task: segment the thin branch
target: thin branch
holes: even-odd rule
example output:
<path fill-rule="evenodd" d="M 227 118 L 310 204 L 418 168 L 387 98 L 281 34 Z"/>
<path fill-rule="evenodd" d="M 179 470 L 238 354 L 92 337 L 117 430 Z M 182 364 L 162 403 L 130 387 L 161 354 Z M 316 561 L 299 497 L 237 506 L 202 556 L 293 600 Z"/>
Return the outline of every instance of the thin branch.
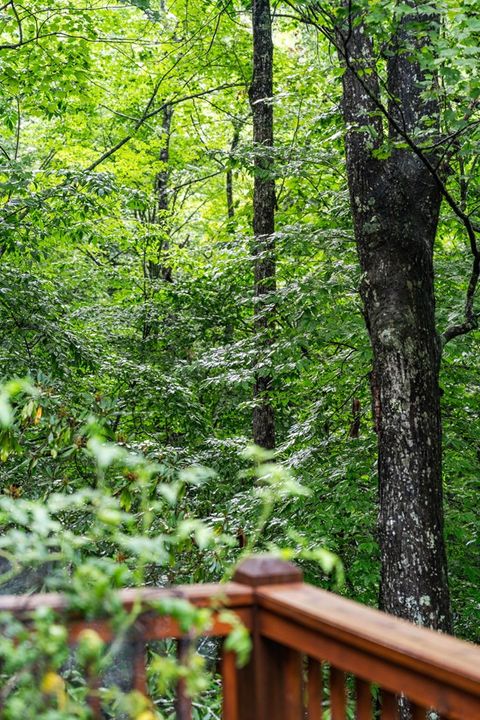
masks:
<path fill-rule="evenodd" d="M 86 249 L 84 252 L 94 263 L 95 264 L 100 267 L 103 267 L 103 263 L 98 260 L 89 249 Z"/>
<path fill-rule="evenodd" d="M 131 45 L 138 44 L 155 46 L 159 43 L 153 42 L 146 42 L 141 38 L 102 37 L 94 38 L 79 34 L 68 33 L 61 31 L 53 31 L 41 34 L 37 34 L 24 40 L 23 35 L 16 43 L 7 43 L 0 45 L 0 50 L 16 50 L 27 45 L 47 38 L 54 37 L 73 39 L 96 44 L 126 44 Z M 21 27 L 19 26 L 19 34 Z"/>
<path fill-rule="evenodd" d="M 172 192 L 176 192 L 181 189 L 185 187 L 189 187 L 194 184 L 203 182 L 207 180 L 217 176 L 225 172 L 225 168 L 223 166 L 221 169 L 213 172 L 204 176 L 198 178 L 194 178 L 184 182 L 177 185 L 172 188 Z"/>
<path fill-rule="evenodd" d="M 87 173 L 91 172 L 95 169 L 103 162 L 112 156 L 133 138 L 136 132 L 146 121 L 155 116 L 164 110 L 166 106 L 171 106 L 179 104 L 195 98 L 204 97 L 215 92 L 234 87 L 244 87 L 244 83 L 226 83 L 215 88 L 195 93 L 168 101 L 164 103 L 158 108 L 149 112 L 144 112 L 140 119 L 137 121 L 133 131 L 117 143 L 88 166 L 80 172 Z M 24 205 L 15 208 L 3 218 L 6 219 L 15 215 L 19 216 L 20 220 L 24 219 L 30 210 L 31 205 Z M 65 188 L 68 182 L 60 183 L 54 188 L 49 189 L 48 194 L 51 195 Z M 6 250 L 6 245 L 0 248 L 0 259 Z M 151 107 L 151 97 L 145 109 Z M 156 86 L 153 94 L 156 95 L 159 89 Z M 8 202 L 3 209 L 8 208 Z"/>
<path fill-rule="evenodd" d="M 114 154 L 134 137 L 135 134 L 145 122 L 162 112 L 166 107 L 176 105 L 192 99 L 202 97 L 209 94 L 233 87 L 243 87 L 243 83 L 226 83 L 215 88 L 195 93 L 172 100 L 167 101 L 157 108 L 149 112 L 147 111 L 151 106 L 153 101 L 151 97 L 142 116 L 137 121 L 132 132 L 126 136 L 98 158 L 85 169 L 84 172 L 91 172 L 99 165 Z M 153 95 L 154 97 L 158 92 L 158 88 L 155 88 Z"/>
<path fill-rule="evenodd" d="M 48 153 L 44 159 L 40 164 L 39 168 L 42 170 L 46 169 L 53 159 L 57 153 L 57 149 L 51 149 Z"/>
<path fill-rule="evenodd" d="M 20 18 L 14 2 L 12 0 L 11 5 L 11 7 L 17 24 L 18 30 L 19 45 L 23 44 L 23 31 L 22 22 Z"/>
<path fill-rule="evenodd" d="M 0 152 L 3 153 L 3 154 L 9 163 L 11 163 L 11 159 L 8 153 L 3 146 L 0 145 Z"/>

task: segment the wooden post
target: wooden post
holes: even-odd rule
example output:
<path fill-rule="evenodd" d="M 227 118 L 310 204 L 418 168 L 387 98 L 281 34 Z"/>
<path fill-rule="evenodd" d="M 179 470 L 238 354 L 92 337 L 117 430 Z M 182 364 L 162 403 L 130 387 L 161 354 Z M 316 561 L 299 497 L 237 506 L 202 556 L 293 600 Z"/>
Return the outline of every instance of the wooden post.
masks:
<path fill-rule="evenodd" d="M 303 720 L 302 654 L 261 635 L 261 610 L 256 604 L 254 612 L 252 637 L 253 651 L 248 665 L 237 672 L 237 688 L 238 720 Z M 303 576 L 301 570 L 291 563 L 266 555 L 259 555 L 247 559 L 240 564 L 234 576 L 234 581 L 261 590 L 261 586 L 298 583 L 302 582 Z"/>

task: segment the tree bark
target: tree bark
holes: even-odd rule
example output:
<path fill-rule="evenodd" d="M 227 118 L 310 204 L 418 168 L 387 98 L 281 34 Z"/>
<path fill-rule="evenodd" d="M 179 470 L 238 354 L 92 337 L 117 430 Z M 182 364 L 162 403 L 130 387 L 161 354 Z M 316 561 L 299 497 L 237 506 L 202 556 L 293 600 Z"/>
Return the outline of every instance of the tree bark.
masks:
<path fill-rule="evenodd" d="M 252 11 L 253 43 L 253 77 L 250 89 L 250 100 L 253 118 L 253 134 L 255 157 L 254 195 L 253 204 L 254 256 L 254 324 L 259 344 L 259 361 L 255 375 L 253 422 L 253 439 L 256 444 L 268 449 L 275 448 L 275 420 L 271 394 L 273 379 L 266 359 L 272 342 L 273 314 L 271 295 L 276 289 L 275 238 L 275 182 L 272 175 L 273 167 L 273 48 L 270 0 L 253 0 Z"/>
<path fill-rule="evenodd" d="M 226 196 L 227 204 L 228 226 L 230 231 L 234 231 L 234 221 L 235 211 L 233 187 L 233 168 L 229 166 L 226 173 Z M 236 120 L 233 124 L 233 134 L 230 149 L 230 156 L 233 158 L 239 142 L 241 125 Z"/>
<path fill-rule="evenodd" d="M 162 127 L 164 142 L 159 154 L 159 159 L 161 163 L 161 168 L 155 178 L 154 188 L 156 200 L 153 222 L 160 228 L 161 232 L 157 240 L 157 256 L 156 261 L 150 261 L 149 268 L 149 274 L 152 279 L 160 278 L 168 282 L 172 282 L 172 270 L 168 263 L 165 263 L 165 254 L 169 248 L 168 227 L 167 216 L 169 209 L 169 200 L 168 187 L 170 175 L 169 163 L 170 159 L 170 147 L 171 125 L 174 108 L 170 105 L 165 105 L 162 117 Z"/>
<path fill-rule="evenodd" d="M 439 378 L 441 346 L 435 323 L 433 252 L 441 200 L 438 184 L 422 162 L 410 150 L 396 149 L 384 160 L 375 159 L 371 151 L 379 147 L 385 136 L 376 101 L 380 93 L 377 74 L 371 71 L 374 62 L 372 45 L 365 27 L 353 24 L 340 38 L 341 53 L 347 65 L 343 80 L 343 110 L 347 126 L 346 151 L 351 204 L 358 252 L 362 271 L 361 295 L 374 358 L 372 382 L 378 439 L 379 511 L 379 533 L 382 569 L 379 606 L 386 611 L 420 624 L 447 631 L 451 629 L 446 557 L 443 534 L 442 481 L 442 445 Z M 419 85 L 424 78 L 412 55 L 419 46 L 405 23 L 392 41 L 393 54 L 388 62 L 388 87 L 392 98 L 389 111 L 408 132 L 421 129 L 424 118 L 434 118 L 437 110 L 434 102 L 424 100 Z M 389 127 L 389 138 L 395 139 L 394 130 Z M 400 48 L 410 46 L 409 54 Z"/>
<path fill-rule="evenodd" d="M 172 271 L 168 258 L 169 242 L 169 188 L 170 170 L 169 166 L 170 154 L 170 143 L 173 109 L 172 105 L 165 105 L 162 115 L 162 126 L 163 144 L 159 154 L 160 168 L 155 177 L 153 186 L 154 196 L 154 202 L 153 207 L 142 215 L 142 219 L 145 225 L 150 226 L 154 229 L 154 257 L 147 257 L 150 253 L 152 241 L 145 239 L 143 264 L 144 286 L 144 317 L 142 335 L 143 342 L 155 341 L 158 333 L 158 321 L 152 313 L 152 305 L 157 289 L 158 281 L 173 282 Z"/>

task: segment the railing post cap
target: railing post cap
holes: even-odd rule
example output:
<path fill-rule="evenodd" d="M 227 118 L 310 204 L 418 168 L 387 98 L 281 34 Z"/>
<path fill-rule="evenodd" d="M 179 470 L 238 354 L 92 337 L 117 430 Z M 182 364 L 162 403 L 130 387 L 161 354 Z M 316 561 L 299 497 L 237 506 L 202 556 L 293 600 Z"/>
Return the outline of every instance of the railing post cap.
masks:
<path fill-rule="evenodd" d="M 290 562 L 272 555 L 264 554 L 249 557 L 242 561 L 237 568 L 233 577 L 233 581 L 254 587 L 263 585 L 284 584 L 302 582 L 303 578 L 303 572 L 297 566 Z"/>

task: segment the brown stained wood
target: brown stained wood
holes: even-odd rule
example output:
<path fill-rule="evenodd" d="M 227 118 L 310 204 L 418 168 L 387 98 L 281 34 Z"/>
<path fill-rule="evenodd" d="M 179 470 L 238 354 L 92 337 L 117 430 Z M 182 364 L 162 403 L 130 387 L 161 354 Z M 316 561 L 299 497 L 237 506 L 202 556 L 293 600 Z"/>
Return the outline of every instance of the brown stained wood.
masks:
<path fill-rule="evenodd" d="M 308 585 L 307 584 L 258 588 L 256 592 L 259 606 L 303 627 L 315 630 L 350 647 L 364 651 L 373 658 L 393 662 L 399 667 L 422 673 L 456 688 L 467 690 L 480 698 L 480 648 L 474 645 L 434 631 L 416 626 L 408 622 Z"/>
<path fill-rule="evenodd" d="M 346 720 L 346 697 L 345 676 L 344 672 L 335 667 L 330 667 L 330 694 L 331 716 L 332 720 Z"/>
<path fill-rule="evenodd" d="M 176 621 L 167 616 L 160 616 L 153 611 L 149 611 L 139 616 L 137 622 L 143 625 L 142 635 L 145 641 L 160 640 L 170 638 L 179 638 L 184 634 Z M 94 620 L 70 619 L 67 615 L 66 620 L 69 638 L 69 642 L 73 644 L 77 641 L 80 634 L 85 628 L 90 628 L 95 630 L 105 642 L 111 642 L 115 637 L 116 633 L 111 627 L 108 619 Z M 228 635 L 232 628 L 228 622 L 221 621 L 216 613 L 214 613 L 211 626 L 204 634 L 205 636 L 222 637 Z M 235 609 L 235 614 L 248 629 L 252 629 L 252 607 L 245 608 L 241 607 Z"/>
<path fill-rule="evenodd" d="M 237 669 L 237 682 L 238 702 L 237 706 L 238 720 L 260 720 L 260 712 L 258 711 L 259 701 L 259 691 L 261 691 L 258 645 L 255 641 L 255 635 L 253 636 L 254 646 L 247 665 L 241 668 Z"/>
<path fill-rule="evenodd" d="M 389 692 L 382 690 L 381 697 L 381 720 L 399 720 L 398 707 L 398 701 L 395 695 Z"/>
<path fill-rule="evenodd" d="M 253 600 L 253 590 L 247 585 L 241 585 L 235 582 L 221 584 L 201 584 L 177 586 L 173 589 L 157 588 L 130 588 L 119 591 L 118 596 L 126 611 L 131 611 L 134 605 L 139 601 L 144 605 L 170 597 L 182 597 L 198 607 L 204 607 L 221 605 L 231 608 L 252 606 Z M 8 595 L 0 596 L 0 612 L 10 612 L 19 617 L 29 614 L 40 607 L 47 607 L 58 612 L 68 611 L 68 601 L 63 595 L 56 593 L 39 593 L 31 595 Z M 69 617 L 76 617 L 73 611 Z"/>
<path fill-rule="evenodd" d="M 303 579 L 303 573 L 297 566 L 292 563 L 284 561 L 271 555 L 257 555 L 246 559 L 240 563 L 234 575 L 234 581 L 252 587 L 257 587 L 275 584 L 297 583 L 301 583 Z"/>
<path fill-rule="evenodd" d="M 307 720 L 322 720 L 323 714 L 323 710 L 322 706 L 323 700 L 323 686 L 322 665 L 319 661 L 309 657 L 308 659 L 307 672 Z"/>
<path fill-rule="evenodd" d="M 235 653 L 227 651 L 223 651 L 221 667 L 222 681 L 222 720 L 240 720 L 239 715 L 239 687 Z"/>
<path fill-rule="evenodd" d="M 176 720 L 192 720 L 192 702 L 190 697 L 186 693 L 184 680 L 180 680 L 178 684 L 177 691 L 177 696 L 175 706 L 176 716 Z"/>
<path fill-rule="evenodd" d="M 181 636 L 182 632 L 176 621 L 169 617 L 152 614 L 151 618 L 146 625 L 145 634 L 145 639 L 150 640 L 154 640 L 168 638 L 177 638 Z M 215 636 L 222 637 L 227 635 L 231 630 L 231 624 L 219 620 L 214 614 L 212 626 L 203 634 L 207 636 Z M 247 628 L 251 629 L 252 625 L 252 621 L 251 608 L 241 608 L 234 611 L 242 622 Z"/>
<path fill-rule="evenodd" d="M 420 706 L 416 704 L 412 704 L 411 707 L 411 720 L 426 720 L 426 708 Z"/>
<path fill-rule="evenodd" d="M 174 594 L 184 598 L 198 607 L 213 606 L 218 605 L 233 608 L 252 605 L 254 597 L 252 590 L 246 585 L 240 584 L 236 582 L 227 582 L 229 583 L 210 584 L 182 585 L 174 587 Z M 149 589 L 150 592 L 158 592 L 158 590 L 153 589 Z"/>
<path fill-rule="evenodd" d="M 91 716 L 96 720 L 101 720 L 102 716 L 101 703 L 99 693 L 100 681 L 98 676 L 89 674 L 86 679 L 88 688 L 87 703 L 91 711 Z"/>
<path fill-rule="evenodd" d="M 288 648 L 282 648 L 283 658 L 283 700 L 285 708 L 283 717 L 287 720 L 303 720 L 303 685 L 302 656 Z M 278 693 L 280 688 L 276 689 Z"/>
<path fill-rule="evenodd" d="M 275 642 L 263 638 L 255 627 L 252 639 L 253 649 L 247 666 L 237 670 L 238 694 L 238 720 L 304 720 L 303 687 L 303 667 L 301 654 Z"/>
<path fill-rule="evenodd" d="M 68 632 L 69 642 L 73 643 L 77 642 L 79 636 L 85 628 L 93 629 L 97 632 L 104 642 L 110 642 L 114 639 L 115 635 L 114 631 L 112 629 L 108 620 L 78 620 L 68 621 L 67 618 L 68 626 Z"/>
<path fill-rule="evenodd" d="M 260 637 L 259 660 L 257 667 L 257 694 L 258 702 L 256 720 L 303 720 L 303 699 L 302 656 L 289 648 Z"/>
<path fill-rule="evenodd" d="M 356 720 L 372 720 L 372 700 L 371 687 L 369 683 L 359 678 L 355 678 L 356 711 Z"/>
<path fill-rule="evenodd" d="M 183 678 L 178 681 L 175 707 L 176 713 L 176 720 L 192 720 L 192 700 L 188 695 L 186 689 L 186 683 Z M 191 650 L 191 640 L 187 637 L 183 637 L 177 640 L 177 658 L 180 664 L 185 665 L 188 661 L 188 657 Z"/>
<path fill-rule="evenodd" d="M 87 703 L 90 709 L 91 713 L 91 717 L 97 720 L 102 720 L 102 716 L 101 705 L 98 695 L 94 694 L 89 694 L 87 698 Z"/>
<path fill-rule="evenodd" d="M 325 635 L 311 627 L 305 627 L 300 623 L 280 617 L 275 613 L 264 610 L 259 612 L 259 631 L 262 635 L 319 660 L 326 660 L 344 671 L 381 686 L 395 693 L 403 692 L 413 701 L 426 707 L 435 707 L 442 716 L 457 720 L 469 720 L 480 717 L 480 693 L 471 693 L 418 672 L 407 669 L 401 664 L 376 657 L 366 651 L 362 651 L 345 643 L 335 640 L 329 635 Z"/>
<path fill-rule="evenodd" d="M 473 720 L 480 717 L 480 649 L 475 646 L 408 623 L 299 582 L 299 575 L 289 566 L 285 569 L 280 561 L 261 556 L 242 569 L 244 585 L 234 582 L 223 585 L 189 586 L 170 590 L 147 588 L 121 591 L 119 595 L 127 611 L 140 601 L 145 609 L 135 625 L 135 631 L 143 642 L 182 635 L 178 626 L 171 618 L 161 616 L 149 607 L 150 602 L 168 597 L 183 597 L 199 607 L 212 606 L 220 611 L 223 606 L 231 607 L 253 632 L 254 650 L 247 667 L 237 671 L 238 703 L 233 709 L 233 720 L 304 720 L 301 654 L 309 656 L 313 662 L 328 662 L 341 673 L 351 673 L 357 677 L 357 720 L 369 720 L 368 682 L 379 685 L 393 697 L 404 693 L 412 703 L 413 720 L 425 720 L 428 708 L 435 708 L 442 718 L 453 720 Z M 0 610 L 12 612 L 28 624 L 32 611 L 39 607 L 49 607 L 61 614 L 68 625 L 70 642 L 74 642 L 85 627 L 94 628 L 106 642 L 111 641 L 114 635 L 107 618 L 87 621 L 68 611 L 65 598 L 56 594 L 41 594 L 30 596 L 0 596 Z M 207 633 L 225 637 L 231 627 L 214 614 L 213 627 Z M 180 692 L 179 718 L 185 720 L 191 718 L 191 704 L 184 692 Z M 334 679 L 333 704 L 337 703 L 336 714 L 341 713 L 340 686 Z M 91 686 L 91 700 L 99 713 L 97 690 Z M 312 698 L 320 689 L 309 676 L 308 681 Z M 317 720 L 315 708 L 309 708 L 308 720 Z M 261 566 L 265 571 L 265 585 L 261 585 Z M 388 699 L 383 711 L 388 713 Z"/>
<path fill-rule="evenodd" d="M 146 669 L 146 648 L 144 642 L 138 641 L 136 644 L 136 651 L 133 669 L 133 688 L 142 694 L 148 696 L 147 670 Z"/>
<path fill-rule="evenodd" d="M 272 643 L 261 637 L 258 631 L 256 612 L 253 611 L 251 625 L 253 632 L 253 652 L 247 667 L 241 670 L 238 675 L 239 689 L 239 720 L 303 720 L 302 656 L 276 643 Z M 259 555 L 245 560 L 237 567 L 233 582 L 255 588 L 261 585 L 285 585 L 293 582 L 298 584 L 302 582 L 303 575 L 299 568 L 269 555 Z"/>

